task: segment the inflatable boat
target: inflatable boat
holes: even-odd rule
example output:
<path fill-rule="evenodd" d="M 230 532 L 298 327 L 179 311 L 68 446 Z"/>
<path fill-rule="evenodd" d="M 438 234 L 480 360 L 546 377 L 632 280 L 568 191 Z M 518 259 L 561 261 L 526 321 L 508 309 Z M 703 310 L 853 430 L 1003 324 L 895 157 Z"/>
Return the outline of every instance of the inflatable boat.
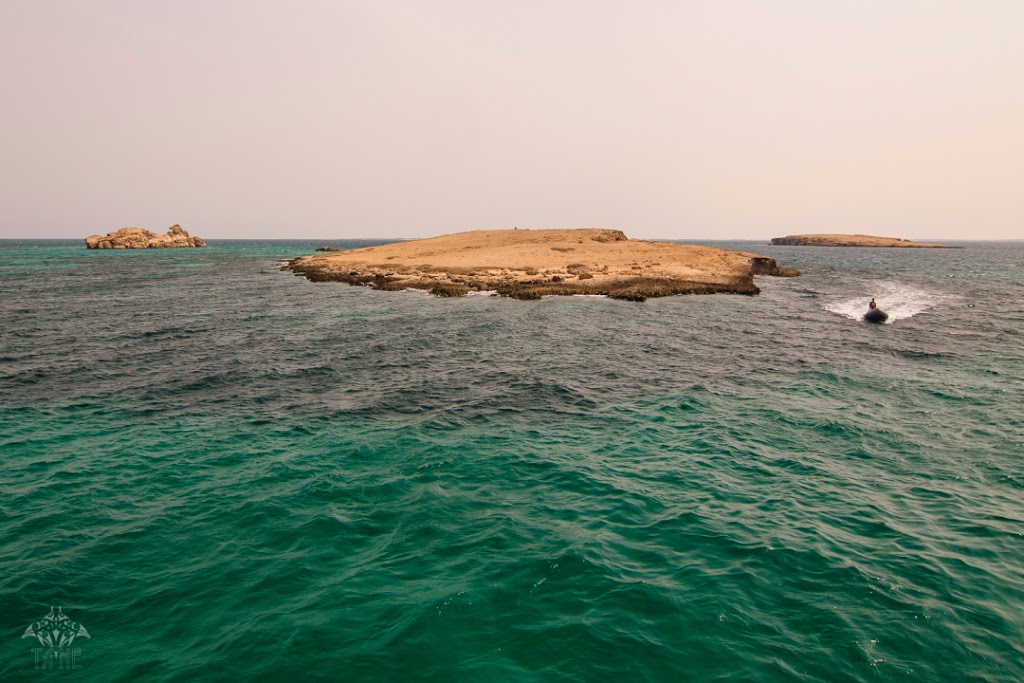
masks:
<path fill-rule="evenodd" d="M 879 308 L 869 309 L 864 315 L 863 318 L 864 322 L 878 323 L 880 324 L 885 322 L 888 318 L 888 314 L 883 311 Z"/>

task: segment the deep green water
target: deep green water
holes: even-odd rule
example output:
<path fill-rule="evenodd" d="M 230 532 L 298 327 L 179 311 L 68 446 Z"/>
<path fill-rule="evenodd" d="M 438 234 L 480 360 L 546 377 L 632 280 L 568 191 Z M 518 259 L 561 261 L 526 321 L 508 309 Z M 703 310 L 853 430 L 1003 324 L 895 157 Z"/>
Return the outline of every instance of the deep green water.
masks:
<path fill-rule="evenodd" d="M 796 279 L 760 278 L 761 296 L 674 297 L 636 304 L 586 296 L 523 302 L 475 296 L 454 300 L 311 282 L 279 271 L 279 260 L 310 252 L 322 242 L 212 242 L 207 250 L 90 252 L 77 241 L 5 241 L 0 253 L 0 680 L 97 681 L 343 680 L 540 681 L 1021 681 L 1024 666 L 1024 243 L 968 243 L 964 250 L 823 249 L 723 243 L 770 255 L 805 272 Z M 74 639 L 77 671 L 36 671 L 40 642 L 25 630 L 56 605 L 89 632 Z M 892 324 L 874 327 L 855 320 L 872 295 L 892 314 Z"/>

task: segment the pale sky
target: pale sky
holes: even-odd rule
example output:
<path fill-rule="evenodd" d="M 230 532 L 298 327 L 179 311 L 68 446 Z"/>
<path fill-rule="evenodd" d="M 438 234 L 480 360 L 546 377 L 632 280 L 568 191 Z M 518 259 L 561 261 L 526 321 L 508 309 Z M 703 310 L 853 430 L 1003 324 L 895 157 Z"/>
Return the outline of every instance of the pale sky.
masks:
<path fill-rule="evenodd" d="M 206 238 L 276 238 L 417 237 L 474 229 L 616 227 L 633 237 L 681 239 L 759 239 L 804 232 L 857 232 L 907 238 L 1024 239 L 1024 0 L 506 0 L 291 0 L 0 0 L 0 237 L 80 237 L 134 225 L 162 232 L 174 222 Z"/>

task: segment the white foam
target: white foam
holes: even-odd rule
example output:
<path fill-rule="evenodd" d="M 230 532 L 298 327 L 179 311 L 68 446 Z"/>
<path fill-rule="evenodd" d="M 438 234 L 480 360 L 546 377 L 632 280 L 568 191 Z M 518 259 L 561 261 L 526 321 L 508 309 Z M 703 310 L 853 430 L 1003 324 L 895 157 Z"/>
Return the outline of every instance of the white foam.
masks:
<path fill-rule="evenodd" d="M 887 313 L 889 317 L 885 324 L 890 324 L 896 320 L 907 319 L 940 305 L 948 303 L 959 297 L 944 293 L 921 290 L 902 283 L 890 281 L 867 282 L 868 291 L 854 298 L 837 298 L 825 304 L 826 310 L 856 320 L 861 320 L 868 309 L 867 304 L 873 296 L 881 309 Z"/>

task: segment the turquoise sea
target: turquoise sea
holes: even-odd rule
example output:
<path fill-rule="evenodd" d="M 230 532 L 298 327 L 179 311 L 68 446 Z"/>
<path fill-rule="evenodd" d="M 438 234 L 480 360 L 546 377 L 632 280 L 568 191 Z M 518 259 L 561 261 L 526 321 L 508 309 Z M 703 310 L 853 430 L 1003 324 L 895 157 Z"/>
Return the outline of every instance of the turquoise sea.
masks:
<path fill-rule="evenodd" d="M 676 297 L 633 303 L 590 297 L 552 297 L 533 303 L 476 296 L 454 299 L 311 282 L 279 270 L 283 260 L 311 252 L 324 241 L 216 241 L 204 250 L 95 252 L 76 241 L 6 240 L 0 251 L 0 681 L 1022 681 L 1024 670 L 1024 242 L 965 242 L 959 251 L 775 247 L 753 242 L 710 243 L 762 253 L 805 273 L 794 279 L 759 278 L 760 296 Z M 892 323 L 872 326 L 856 319 L 874 295 Z"/>

